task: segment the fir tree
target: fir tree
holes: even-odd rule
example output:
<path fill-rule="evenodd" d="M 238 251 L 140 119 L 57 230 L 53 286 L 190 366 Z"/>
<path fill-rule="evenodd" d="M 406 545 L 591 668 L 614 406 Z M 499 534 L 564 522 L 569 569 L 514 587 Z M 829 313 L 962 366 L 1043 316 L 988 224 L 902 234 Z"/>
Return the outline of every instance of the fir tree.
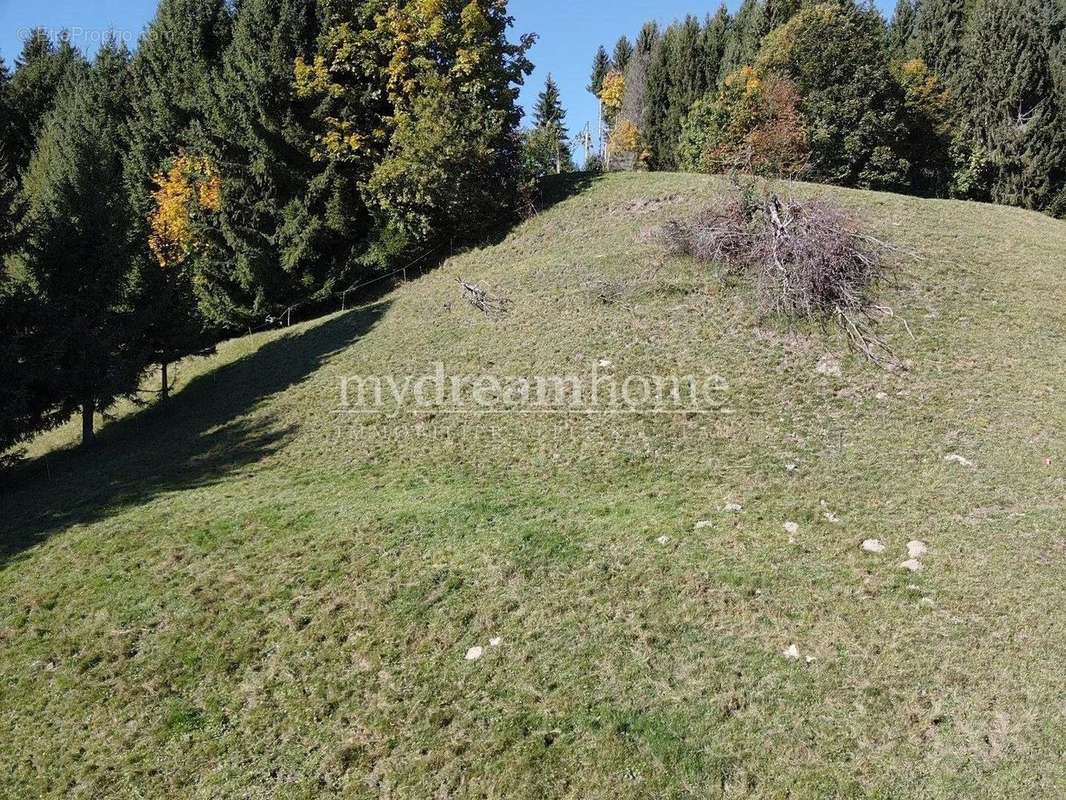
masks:
<path fill-rule="evenodd" d="M 594 58 L 589 84 L 586 90 L 599 98 L 604 80 L 611 69 L 611 60 L 605 48 L 601 45 L 597 51 Z"/>
<path fill-rule="evenodd" d="M 93 413 L 108 409 L 118 397 L 134 392 L 144 365 L 130 303 L 129 276 L 131 249 L 130 210 L 123 180 L 122 162 L 124 117 L 128 112 L 128 52 L 112 40 L 102 46 L 89 73 L 66 83 L 48 120 L 26 178 L 29 235 L 23 255 L 25 271 L 40 303 L 44 341 L 40 348 L 54 368 L 49 382 L 57 414 L 65 417 L 79 410 L 82 416 L 82 442 L 87 445 L 94 440 Z"/>
<path fill-rule="evenodd" d="M 903 61 L 910 57 L 916 49 L 915 40 L 918 15 L 918 8 L 916 0 L 897 0 L 897 4 L 888 28 L 888 49 L 891 58 L 896 61 Z"/>
<path fill-rule="evenodd" d="M 677 167 L 677 149 L 683 121 L 693 103 L 710 88 L 704 60 L 702 28 L 696 17 L 689 16 L 685 20 L 673 24 L 666 31 L 660 46 L 656 49 L 649 67 L 645 127 L 646 137 L 652 152 L 652 165 L 658 169 L 672 169 Z"/>
<path fill-rule="evenodd" d="M 149 247 L 148 217 L 154 210 L 158 176 L 165 171 L 168 161 L 187 149 L 194 150 L 202 146 L 202 114 L 209 97 L 209 85 L 217 76 L 231 25 L 225 0 L 163 0 L 154 19 L 141 41 L 132 63 L 132 111 L 130 121 L 130 145 L 125 166 L 136 236 L 137 308 L 142 318 L 145 343 L 161 369 L 161 400 L 166 400 L 169 390 L 167 365 L 190 353 L 205 350 L 210 340 L 206 321 L 200 313 L 194 287 L 193 265 L 189 261 L 161 264 Z"/>
<path fill-rule="evenodd" d="M 724 2 L 713 16 L 708 16 L 704 26 L 701 43 L 703 68 L 704 72 L 703 82 L 709 89 L 714 87 L 718 84 L 726 49 L 729 39 L 729 32 L 731 20 Z"/>
<path fill-rule="evenodd" d="M 1066 180 L 1066 109 L 1056 88 L 1053 67 L 1063 30 L 1063 17 L 1058 8 L 1044 0 L 1017 0 L 1009 6 L 994 0 L 978 0 L 965 47 L 960 83 L 965 101 L 966 132 L 979 153 L 985 155 L 990 171 L 987 194 L 995 202 L 1038 209 L 1049 208 Z"/>
<path fill-rule="evenodd" d="M 534 109 L 534 127 L 545 143 L 550 160 L 551 170 L 557 174 L 572 170 L 572 159 L 565 120 L 566 112 L 562 105 L 559 90 L 553 76 L 549 73 L 543 90 L 538 96 Z"/>
<path fill-rule="evenodd" d="M 205 154 L 213 160 L 222 176 L 221 210 L 218 219 L 222 247 L 215 257 L 203 258 L 198 268 L 200 284 L 205 287 L 204 310 L 216 322 L 233 325 L 251 323 L 285 310 L 288 305 L 332 286 L 329 263 L 322 263 L 314 244 L 321 231 L 307 210 L 309 181 L 313 171 L 311 138 L 304 124 L 311 117 L 312 103 L 298 100 L 292 90 L 295 58 L 311 51 L 315 36 L 313 8 L 299 0 L 244 0 L 238 6 L 231 41 L 224 54 L 221 72 L 213 84 L 206 126 L 210 144 Z"/>
<path fill-rule="evenodd" d="M 72 45 L 66 35 L 61 35 L 57 44 L 53 42 L 44 29 L 38 28 L 31 31 L 25 40 L 22 50 L 15 62 L 16 68 L 10 84 L 13 128 L 9 157 L 17 171 L 23 171 L 31 157 L 45 117 L 53 107 L 58 93 L 70 76 L 84 71 L 86 65 L 83 57 Z"/>
<path fill-rule="evenodd" d="M 634 47 L 627 37 L 623 35 L 617 41 L 613 52 L 612 61 L 612 69 L 617 72 L 624 73 L 634 52 Z"/>
<path fill-rule="evenodd" d="M 923 0 L 915 22 L 914 45 L 916 53 L 936 75 L 955 89 L 962 65 L 962 51 L 967 25 L 967 0 Z"/>
<path fill-rule="evenodd" d="M 744 0 L 733 20 L 723 57 L 719 81 L 736 70 L 753 62 L 759 50 L 761 39 L 766 32 L 765 7 L 760 0 Z"/>

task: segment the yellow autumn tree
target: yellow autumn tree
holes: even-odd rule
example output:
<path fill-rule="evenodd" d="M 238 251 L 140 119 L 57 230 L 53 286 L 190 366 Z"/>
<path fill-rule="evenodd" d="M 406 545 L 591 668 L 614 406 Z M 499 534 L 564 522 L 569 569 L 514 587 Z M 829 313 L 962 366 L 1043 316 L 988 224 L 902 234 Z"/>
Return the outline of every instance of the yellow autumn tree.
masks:
<path fill-rule="evenodd" d="M 221 205 L 221 177 L 212 162 L 205 157 L 181 153 L 172 160 L 169 169 L 154 178 L 157 188 L 153 193 L 155 206 L 147 218 L 150 227 L 149 246 L 162 267 L 179 266 L 203 244 L 197 234 L 195 220 L 204 214 L 219 212 Z"/>
<path fill-rule="evenodd" d="M 605 119 L 609 122 L 613 121 L 622 106 L 625 93 L 625 79 L 621 72 L 613 71 L 605 75 L 600 94 L 600 98 L 603 104 L 604 114 Z"/>

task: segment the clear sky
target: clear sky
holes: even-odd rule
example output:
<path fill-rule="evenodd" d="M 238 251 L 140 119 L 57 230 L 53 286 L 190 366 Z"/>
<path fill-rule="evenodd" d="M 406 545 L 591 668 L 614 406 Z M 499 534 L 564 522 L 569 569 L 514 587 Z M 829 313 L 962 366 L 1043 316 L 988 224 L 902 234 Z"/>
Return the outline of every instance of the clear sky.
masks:
<path fill-rule="evenodd" d="M 510 9 L 516 20 L 514 34 L 536 32 L 540 38 L 530 57 L 538 67 L 524 89 L 521 101 L 529 110 L 549 71 L 559 83 L 572 135 L 596 118 L 596 102 L 585 90 L 595 49 L 602 42 L 610 51 L 618 37 L 625 34 L 633 38 L 647 19 L 654 18 L 663 24 L 691 12 L 701 17 L 717 9 L 718 0 L 511 0 Z M 51 31 L 70 30 L 74 44 L 91 53 L 108 30 L 113 29 L 133 47 L 154 12 L 159 0 L 0 0 L 0 54 L 11 68 L 26 31 L 39 24 Z M 889 14 L 894 0 L 877 0 L 877 4 Z M 734 12 L 741 0 L 728 0 L 727 4 Z"/>

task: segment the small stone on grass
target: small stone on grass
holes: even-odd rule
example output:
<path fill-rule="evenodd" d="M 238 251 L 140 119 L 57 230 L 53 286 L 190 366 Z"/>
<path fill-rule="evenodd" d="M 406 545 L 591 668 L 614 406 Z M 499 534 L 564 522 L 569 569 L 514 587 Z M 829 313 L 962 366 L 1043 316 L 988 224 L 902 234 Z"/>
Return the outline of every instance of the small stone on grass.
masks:
<path fill-rule="evenodd" d="M 908 557 L 911 559 L 918 559 L 922 556 L 928 553 L 928 547 L 925 542 L 918 540 L 912 540 L 907 545 Z"/>
<path fill-rule="evenodd" d="M 484 652 L 483 646 L 474 646 L 467 650 L 465 657 L 465 660 L 470 661 L 475 661 L 481 658 Z"/>
<path fill-rule="evenodd" d="M 921 572 L 923 568 L 921 562 L 916 559 L 909 559 L 901 563 L 900 567 L 914 573 Z"/>
<path fill-rule="evenodd" d="M 872 553 L 881 553 L 885 551 L 886 547 L 879 539 L 868 539 L 862 542 L 862 549 L 867 552 Z"/>

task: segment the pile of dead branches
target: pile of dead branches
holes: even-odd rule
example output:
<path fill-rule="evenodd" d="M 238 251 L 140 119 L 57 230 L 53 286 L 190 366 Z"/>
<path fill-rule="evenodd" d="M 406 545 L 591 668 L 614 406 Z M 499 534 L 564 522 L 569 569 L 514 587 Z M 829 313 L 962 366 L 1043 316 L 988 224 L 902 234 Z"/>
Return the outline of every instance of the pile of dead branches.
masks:
<path fill-rule="evenodd" d="M 891 314 L 891 310 L 873 303 L 873 288 L 887 278 L 899 249 L 865 233 L 857 219 L 825 200 L 784 200 L 775 194 L 738 193 L 701 213 L 690 223 L 672 223 L 656 232 L 660 244 L 670 252 L 687 254 L 701 261 L 721 265 L 733 274 L 744 276 L 753 281 L 762 313 L 807 320 L 834 321 L 843 330 L 850 344 L 872 361 L 886 367 L 899 364 L 888 344 L 873 331 L 875 321 Z"/>

